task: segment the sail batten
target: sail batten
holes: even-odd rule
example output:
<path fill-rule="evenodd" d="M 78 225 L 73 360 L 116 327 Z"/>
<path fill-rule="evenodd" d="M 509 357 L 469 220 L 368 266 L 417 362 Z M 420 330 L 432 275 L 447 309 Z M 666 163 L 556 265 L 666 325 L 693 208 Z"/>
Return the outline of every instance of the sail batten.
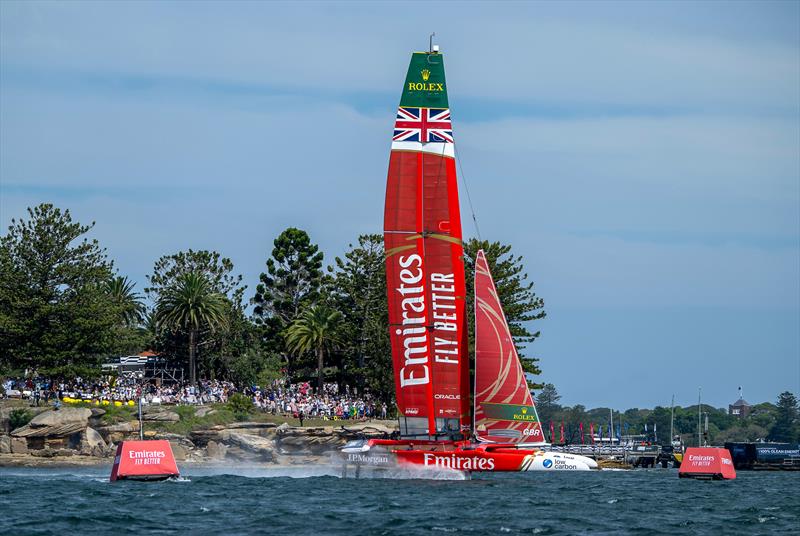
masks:
<path fill-rule="evenodd" d="M 412 55 L 395 121 L 387 182 L 384 228 L 389 319 L 398 410 L 402 435 L 406 437 L 455 437 L 469 421 L 469 391 L 465 317 L 466 313 L 463 250 L 452 131 L 442 56 L 435 52 Z"/>
<path fill-rule="evenodd" d="M 483 442 L 523 443 L 533 445 L 545 443 L 537 412 L 508 325 L 484 252 L 480 249 L 475 260 L 475 374 L 474 426 L 476 437 Z"/>

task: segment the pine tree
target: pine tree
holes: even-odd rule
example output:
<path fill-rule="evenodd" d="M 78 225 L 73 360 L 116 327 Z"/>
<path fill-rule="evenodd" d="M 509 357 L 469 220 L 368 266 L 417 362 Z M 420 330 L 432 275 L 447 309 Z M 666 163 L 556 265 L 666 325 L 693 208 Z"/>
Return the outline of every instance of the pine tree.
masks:
<path fill-rule="evenodd" d="M 0 239 L 0 352 L 6 365 L 15 368 L 38 368 L 41 372 L 66 373 L 85 367 L 93 367 L 112 350 L 114 342 L 114 327 L 121 313 L 103 289 L 111 279 L 113 266 L 97 241 L 85 237 L 95 224 L 83 225 L 73 221 L 69 210 L 62 211 L 51 204 L 42 204 L 28 210 L 29 220 L 12 220 L 8 233 Z"/>
<path fill-rule="evenodd" d="M 769 433 L 769 439 L 778 442 L 796 442 L 800 441 L 800 423 L 797 397 L 788 390 L 778 395 L 776 417 Z"/>
<path fill-rule="evenodd" d="M 343 313 L 344 319 L 341 331 L 344 381 L 356 383 L 360 388 L 368 387 L 373 394 L 388 402 L 394 394 L 394 385 L 391 350 L 388 327 L 388 314 L 383 237 L 377 234 L 359 235 L 357 246 L 351 245 L 343 257 L 335 257 L 335 266 L 328 269 L 333 273 L 328 285 L 330 297 L 337 309 Z"/>
<path fill-rule="evenodd" d="M 525 372 L 536 376 L 542 372 L 537 365 L 538 359 L 534 357 L 526 357 L 524 351 L 528 345 L 541 335 L 539 331 L 532 332 L 526 327 L 527 323 L 545 318 L 544 300 L 535 294 L 533 281 L 528 283 L 522 257 L 511 254 L 511 246 L 497 242 L 481 241 L 474 238 L 465 243 L 465 260 L 468 318 L 474 318 L 474 260 L 479 249 L 483 249 L 513 338 Z M 470 347 L 474 349 L 474 326 L 468 322 Z"/>
<path fill-rule="evenodd" d="M 253 316 L 257 324 L 261 326 L 263 331 L 262 335 L 268 348 L 285 355 L 290 365 L 294 364 L 286 347 L 282 333 L 300 315 L 304 308 L 313 304 L 318 300 L 322 279 L 322 265 L 323 255 L 319 250 L 317 245 L 313 244 L 305 231 L 294 228 L 288 228 L 275 239 L 271 257 L 266 260 L 266 272 L 262 273 L 253 299 L 254 309 Z"/>

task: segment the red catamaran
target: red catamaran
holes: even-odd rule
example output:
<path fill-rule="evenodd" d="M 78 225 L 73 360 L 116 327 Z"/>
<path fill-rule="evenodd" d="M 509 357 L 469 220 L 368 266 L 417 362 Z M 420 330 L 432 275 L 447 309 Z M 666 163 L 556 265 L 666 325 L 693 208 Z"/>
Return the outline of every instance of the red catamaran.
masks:
<path fill-rule="evenodd" d="M 598 467 L 594 460 L 580 456 L 546 452 L 540 448 L 546 444 L 534 404 L 483 251 L 479 252 L 475 264 L 475 373 L 474 412 L 470 402 L 470 363 L 468 355 L 464 255 L 456 173 L 454 142 L 442 54 L 433 46 L 431 51 L 414 53 L 411 59 L 395 121 L 387 183 L 384 228 L 389 321 L 401 439 L 356 441 L 344 448 L 345 463 L 375 466 L 405 464 L 472 471 L 585 470 Z"/>

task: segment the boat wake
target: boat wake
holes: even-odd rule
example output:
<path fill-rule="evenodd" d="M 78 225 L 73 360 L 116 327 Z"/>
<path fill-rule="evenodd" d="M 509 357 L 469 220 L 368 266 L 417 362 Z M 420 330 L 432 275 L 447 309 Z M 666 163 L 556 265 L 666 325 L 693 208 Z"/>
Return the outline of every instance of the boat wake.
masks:
<path fill-rule="evenodd" d="M 345 469 L 342 464 L 333 461 L 329 463 L 291 466 L 265 467 L 247 467 L 231 465 L 196 467 L 191 473 L 191 477 L 235 476 L 247 478 L 292 478 L 296 479 L 325 477 L 371 479 L 414 479 L 437 480 L 464 480 L 468 478 L 464 472 L 446 469 L 437 469 L 413 466 L 361 467 L 357 472 L 352 466 Z M 179 481 L 191 481 L 187 478 L 181 477 Z"/>
<path fill-rule="evenodd" d="M 336 468 L 325 465 L 310 465 L 263 467 L 232 465 L 220 465 L 218 466 L 210 466 L 198 467 L 192 472 L 192 476 L 200 476 L 204 477 L 215 476 L 235 476 L 247 478 L 307 478 L 324 477 L 328 476 L 337 477 L 341 476 L 341 470 Z"/>
<path fill-rule="evenodd" d="M 423 466 L 403 465 L 405 466 L 383 467 L 362 467 L 360 472 L 357 476 L 353 471 L 341 476 L 345 478 L 394 479 L 453 480 L 469 480 L 468 474 L 462 471 L 448 469 L 446 468 L 431 468 Z"/>
<path fill-rule="evenodd" d="M 470 478 L 467 472 L 447 467 L 400 463 L 392 457 L 383 455 L 360 457 L 356 454 L 350 453 L 344 456 L 339 453 L 332 453 L 328 464 L 337 471 L 337 476 L 342 478 L 369 479 L 413 479 L 436 480 L 466 480 Z"/>

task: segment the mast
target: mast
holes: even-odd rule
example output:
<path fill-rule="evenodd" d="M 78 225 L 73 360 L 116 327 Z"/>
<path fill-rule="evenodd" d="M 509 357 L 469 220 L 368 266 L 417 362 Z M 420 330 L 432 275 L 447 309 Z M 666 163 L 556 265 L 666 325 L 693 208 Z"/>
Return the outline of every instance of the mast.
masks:
<path fill-rule="evenodd" d="M 613 411 L 614 410 L 610 409 L 610 428 L 609 432 L 610 440 L 610 445 L 613 446 L 614 429 L 613 420 Z"/>
<path fill-rule="evenodd" d="M 702 446 L 702 442 L 701 421 L 701 386 L 698 389 L 698 447 Z"/>
<path fill-rule="evenodd" d="M 466 297 L 461 223 L 457 185 L 454 142 L 447 93 L 443 57 L 431 40 L 430 51 L 412 54 L 395 120 L 387 181 L 384 228 L 389 325 L 401 437 L 411 438 L 460 438 L 462 429 L 470 427 L 469 402 L 469 364 L 467 356 Z"/>
<path fill-rule="evenodd" d="M 674 394 L 672 395 L 671 406 L 671 412 L 670 433 L 670 443 L 668 444 L 672 445 L 674 440 Z"/>

